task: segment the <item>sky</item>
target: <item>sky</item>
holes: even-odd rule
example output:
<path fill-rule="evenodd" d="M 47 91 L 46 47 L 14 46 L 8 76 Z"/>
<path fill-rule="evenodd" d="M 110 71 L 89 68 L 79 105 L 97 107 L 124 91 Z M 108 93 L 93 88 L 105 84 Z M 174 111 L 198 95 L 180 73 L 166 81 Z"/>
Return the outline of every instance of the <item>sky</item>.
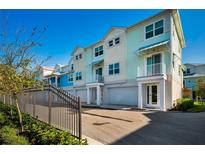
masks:
<path fill-rule="evenodd" d="M 23 26 L 29 29 L 36 27 L 42 28 L 48 24 L 48 29 L 44 34 L 41 40 L 42 46 L 35 49 L 35 53 L 40 59 L 44 59 L 49 56 L 53 57 L 45 65 L 54 66 L 58 63 L 61 64 L 67 64 L 70 58 L 70 54 L 76 46 L 86 47 L 94 43 L 103 38 L 104 35 L 108 32 L 110 28 L 114 26 L 119 27 L 126 27 L 141 21 L 163 10 L 145 10 L 139 9 L 137 10 L 0 10 L 0 14 L 6 14 L 8 26 L 8 30 L 12 32 L 16 31 L 19 27 Z M 201 28 L 205 26 L 205 10 L 179 10 L 184 34 L 185 38 L 186 46 L 183 50 L 183 63 L 205 63 L 205 31 Z M 2 21 L 2 16 L 0 16 L 0 21 Z"/>

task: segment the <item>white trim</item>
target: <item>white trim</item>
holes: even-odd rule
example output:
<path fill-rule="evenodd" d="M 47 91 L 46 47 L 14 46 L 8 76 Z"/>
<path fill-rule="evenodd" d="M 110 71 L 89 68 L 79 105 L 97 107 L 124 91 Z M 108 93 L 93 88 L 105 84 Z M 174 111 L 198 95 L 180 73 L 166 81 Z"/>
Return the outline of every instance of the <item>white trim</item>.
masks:
<path fill-rule="evenodd" d="M 86 87 L 90 87 L 91 89 L 91 87 L 104 86 L 104 83 L 90 83 L 86 84 Z"/>
<path fill-rule="evenodd" d="M 158 37 L 164 34 L 165 32 L 165 17 L 162 18 L 158 19 L 160 20 L 156 20 L 144 26 L 144 41 L 150 40 L 150 39 Z M 155 23 L 161 20 L 162 20 L 163 20 L 163 33 L 156 36 L 155 35 Z M 151 37 L 147 39 L 146 38 L 146 27 L 150 25 L 153 24 L 153 37 Z"/>
<path fill-rule="evenodd" d="M 140 77 L 136 79 L 138 82 L 149 83 L 154 81 L 152 80 L 158 80 L 162 79 L 167 80 L 167 75 L 165 74 L 161 74 L 163 75 L 151 76 L 146 76 L 148 77 L 144 76 L 146 77 L 141 77 L 140 79 Z"/>

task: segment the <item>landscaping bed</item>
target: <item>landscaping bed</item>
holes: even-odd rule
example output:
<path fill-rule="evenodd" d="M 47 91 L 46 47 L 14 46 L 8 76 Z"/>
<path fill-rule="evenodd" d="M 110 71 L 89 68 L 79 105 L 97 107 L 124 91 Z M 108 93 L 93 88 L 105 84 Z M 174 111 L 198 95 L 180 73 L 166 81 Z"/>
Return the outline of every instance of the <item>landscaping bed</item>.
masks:
<path fill-rule="evenodd" d="M 183 99 L 179 99 L 177 102 L 177 105 L 172 109 L 175 110 L 182 111 L 191 112 L 205 112 L 205 102 L 197 102 L 191 99 L 187 98 L 181 98 Z"/>
<path fill-rule="evenodd" d="M 22 114 L 23 117 L 24 131 L 23 133 L 19 133 L 19 129 L 18 116 L 17 111 L 15 106 L 6 105 L 0 102 L 0 144 L 8 144 L 15 145 L 13 144 L 38 145 L 86 145 L 87 143 L 86 139 L 80 140 L 73 136 L 69 132 L 60 130 L 48 124 L 38 120 L 32 117 L 28 114 Z"/>

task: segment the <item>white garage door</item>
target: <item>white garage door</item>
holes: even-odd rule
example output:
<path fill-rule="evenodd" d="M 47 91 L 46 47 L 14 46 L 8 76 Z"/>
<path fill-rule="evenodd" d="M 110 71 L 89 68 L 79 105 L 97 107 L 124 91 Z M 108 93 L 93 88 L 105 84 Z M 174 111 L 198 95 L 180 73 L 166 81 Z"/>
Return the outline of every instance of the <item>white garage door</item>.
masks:
<path fill-rule="evenodd" d="M 137 93 L 138 95 L 137 87 L 128 87 L 124 88 L 109 88 L 108 91 L 108 101 L 109 99 L 108 103 L 111 104 L 128 105 L 136 105 L 137 107 L 138 98 Z"/>
<path fill-rule="evenodd" d="M 86 98 L 86 89 L 78 89 L 80 90 L 76 90 L 76 95 L 80 97 L 81 102 L 86 102 L 87 101 Z"/>

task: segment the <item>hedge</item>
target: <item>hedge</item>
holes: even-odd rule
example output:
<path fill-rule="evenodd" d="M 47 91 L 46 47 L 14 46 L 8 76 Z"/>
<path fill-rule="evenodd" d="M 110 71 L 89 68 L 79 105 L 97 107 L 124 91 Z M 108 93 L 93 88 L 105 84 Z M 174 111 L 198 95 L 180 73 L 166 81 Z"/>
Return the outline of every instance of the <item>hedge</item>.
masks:
<path fill-rule="evenodd" d="M 194 107 L 194 100 L 187 98 L 181 98 L 183 99 L 178 99 L 177 102 L 176 110 L 187 111 L 189 109 Z"/>

